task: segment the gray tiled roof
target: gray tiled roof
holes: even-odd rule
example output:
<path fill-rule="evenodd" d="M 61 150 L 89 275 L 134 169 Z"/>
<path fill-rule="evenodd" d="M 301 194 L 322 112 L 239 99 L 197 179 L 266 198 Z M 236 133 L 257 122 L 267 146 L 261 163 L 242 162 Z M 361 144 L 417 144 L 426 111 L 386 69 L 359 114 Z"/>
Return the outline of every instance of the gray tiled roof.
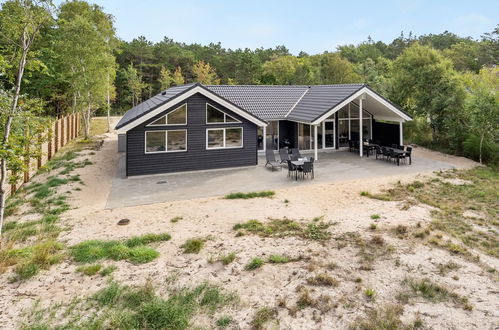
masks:
<path fill-rule="evenodd" d="M 196 85 L 196 83 L 189 84 L 172 87 L 160 93 L 141 103 L 127 111 L 121 119 L 116 126 L 117 129 L 122 127 L 154 109 L 170 100 L 188 90 Z"/>
<path fill-rule="evenodd" d="M 314 85 L 310 86 L 302 85 L 211 85 L 204 86 L 197 83 L 184 85 L 173 87 L 145 101 L 131 109 L 125 114 L 116 127 L 120 128 L 194 87 L 200 86 L 216 94 L 256 117 L 265 121 L 272 120 L 286 119 L 308 123 L 312 122 L 348 97 L 367 85 L 361 84 L 323 85 Z"/>
<path fill-rule="evenodd" d="M 338 104 L 365 86 L 362 84 L 346 84 L 342 85 L 312 85 L 308 91 L 288 115 L 287 119 L 292 120 L 306 122 L 311 122 L 313 121 Z"/>
<path fill-rule="evenodd" d="M 206 88 L 214 92 L 225 99 L 244 109 L 263 120 L 273 120 L 285 118 L 288 113 L 309 89 L 309 86 L 297 85 L 280 86 L 278 85 L 207 85 Z"/>

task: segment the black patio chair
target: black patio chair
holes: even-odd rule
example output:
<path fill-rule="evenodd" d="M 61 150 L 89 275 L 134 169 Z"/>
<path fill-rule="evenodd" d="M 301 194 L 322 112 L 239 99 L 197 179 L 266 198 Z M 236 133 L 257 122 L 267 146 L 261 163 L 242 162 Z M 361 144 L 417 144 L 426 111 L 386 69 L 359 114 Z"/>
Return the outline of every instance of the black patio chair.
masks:
<path fill-rule="evenodd" d="M 307 174 L 307 177 L 310 173 L 312 179 L 314 179 L 314 171 L 313 162 L 309 161 L 305 161 L 302 168 L 302 174 L 304 178 Z"/>
<path fill-rule="evenodd" d="M 412 159 L 411 157 L 412 151 L 412 147 L 407 147 L 405 153 L 406 158 L 410 159 L 409 160 L 409 165 L 413 164 L 412 163 Z"/>
<path fill-rule="evenodd" d="M 386 147 L 381 147 L 382 153 L 383 158 L 386 160 L 390 160 L 390 149 L 389 149 Z"/>
<path fill-rule="evenodd" d="M 396 162 L 398 167 L 400 164 L 400 160 L 405 158 L 405 153 L 400 153 L 396 152 L 392 149 L 390 149 L 390 158 Z"/>
<path fill-rule="evenodd" d="M 354 149 L 354 145 L 352 140 L 348 140 L 349 147 L 349 151 L 352 152 Z"/>
<path fill-rule="evenodd" d="M 402 150 L 404 150 L 405 147 L 403 145 L 399 145 L 398 144 L 397 149 Z"/>
<path fill-rule="evenodd" d="M 303 157 L 302 156 L 300 153 L 298 148 L 292 148 L 291 150 L 291 154 L 294 159 L 295 157 L 297 161 L 298 159 Z"/>
<path fill-rule="evenodd" d="M 384 156 L 383 153 L 382 148 L 380 146 L 376 146 L 375 149 L 377 150 L 375 150 L 376 152 L 375 157 L 376 155 L 376 159 L 378 159 L 378 157 L 382 157 Z"/>
<path fill-rule="evenodd" d="M 297 168 L 296 166 L 292 164 L 292 161 L 288 159 L 287 161 L 288 169 L 288 177 L 292 176 L 293 173 L 297 174 Z"/>
<path fill-rule="evenodd" d="M 282 167 L 281 167 L 279 162 L 276 161 L 274 151 L 270 149 L 267 149 L 266 152 L 266 162 L 265 167 L 267 167 L 267 165 L 270 165 L 273 172 L 275 167 L 280 168 L 282 171 Z"/>
<path fill-rule="evenodd" d="M 290 159 L 289 156 L 288 149 L 286 148 L 281 148 L 280 150 L 279 148 L 280 161 L 281 163 L 285 163 Z"/>

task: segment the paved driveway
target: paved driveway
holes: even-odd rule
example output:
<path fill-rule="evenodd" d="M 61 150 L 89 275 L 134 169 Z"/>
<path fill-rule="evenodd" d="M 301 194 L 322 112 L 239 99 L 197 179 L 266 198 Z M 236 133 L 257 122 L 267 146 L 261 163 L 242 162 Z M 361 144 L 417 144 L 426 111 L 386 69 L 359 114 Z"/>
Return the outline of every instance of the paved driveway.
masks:
<path fill-rule="evenodd" d="M 111 208 L 149 204 L 176 200 L 180 200 L 223 195 L 233 192 L 243 192 L 278 189 L 293 186 L 342 181 L 372 177 L 422 173 L 455 168 L 453 164 L 423 157 L 414 155 L 412 165 L 403 165 L 397 166 L 392 163 L 376 159 L 372 156 L 361 158 L 354 154 L 347 151 L 336 151 L 319 154 L 319 159 L 315 165 L 315 180 L 304 179 L 296 181 L 287 177 L 287 170 L 284 166 L 282 171 L 271 171 L 264 167 L 265 161 L 264 157 L 259 159 L 259 165 L 255 166 L 242 168 L 144 176 L 126 178 L 124 175 L 125 171 L 125 158 L 123 153 L 119 159 L 119 168 L 112 184 L 106 207 Z"/>

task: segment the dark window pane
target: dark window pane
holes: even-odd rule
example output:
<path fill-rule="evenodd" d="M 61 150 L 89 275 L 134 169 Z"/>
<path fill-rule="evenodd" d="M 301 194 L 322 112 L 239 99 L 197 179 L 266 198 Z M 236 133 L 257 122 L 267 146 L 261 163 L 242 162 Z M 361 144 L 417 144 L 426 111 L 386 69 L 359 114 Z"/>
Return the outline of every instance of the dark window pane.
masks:
<path fill-rule="evenodd" d="M 208 104 L 207 107 L 207 122 L 210 123 L 223 123 L 224 121 L 224 113 L 216 109 Z"/>
<path fill-rule="evenodd" d="M 161 117 L 155 121 L 150 124 L 150 126 L 166 125 L 166 116 L 163 116 Z"/>
<path fill-rule="evenodd" d="M 227 148 L 232 147 L 241 147 L 243 146 L 242 137 L 242 128 L 229 128 L 227 129 L 226 130 L 226 146 Z"/>
<path fill-rule="evenodd" d="M 218 129 L 220 130 L 209 130 L 207 131 L 208 137 L 208 148 L 223 148 L 223 129 Z"/>
<path fill-rule="evenodd" d="M 179 130 L 177 131 L 168 131 L 167 144 L 167 150 L 169 151 L 173 151 L 186 150 L 186 131 L 184 130 Z"/>
<path fill-rule="evenodd" d="M 171 125 L 176 124 L 186 124 L 187 114 L 187 105 L 185 104 L 180 107 L 167 115 L 167 124 Z"/>
<path fill-rule="evenodd" d="M 229 115 L 226 114 L 226 122 L 229 123 L 239 122 L 239 121 Z"/>
<path fill-rule="evenodd" d="M 164 131 L 160 131 L 156 132 L 146 132 L 146 152 L 156 152 L 165 151 L 166 149 L 166 132 Z"/>

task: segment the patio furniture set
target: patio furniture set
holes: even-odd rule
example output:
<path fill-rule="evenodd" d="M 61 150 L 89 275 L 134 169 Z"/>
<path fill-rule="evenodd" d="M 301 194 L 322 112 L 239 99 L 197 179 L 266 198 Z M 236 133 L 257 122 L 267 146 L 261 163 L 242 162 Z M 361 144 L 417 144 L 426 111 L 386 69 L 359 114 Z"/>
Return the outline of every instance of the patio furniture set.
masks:
<path fill-rule="evenodd" d="M 390 147 L 386 146 L 381 146 L 378 144 L 372 143 L 372 141 L 366 141 L 363 145 L 363 149 L 365 152 L 367 157 L 369 157 L 371 153 L 375 153 L 376 159 L 384 159 L 384 160 L 396 162 L 399 167 L 400 163 L 400 160 L 404 160 L 404 162 L 409 158 L 409 165 L 412 164 L 412 147 L 394 144 L 393 143 Z M 349 141 L 349 151 L 354 152 L 359 152 L 359 141 Z"/>
<path fill-rule="evenodd" d="M 312 180 L 314 177 L 314 157 L 307 158 L 302 156 L 297 148 L 287 149 L 289 148 L 280 148 L 279 151 L 280 160 L 278 162 L 276 159 L 273 150 L 269 149 L 266 150 L 266 162 L 265 167 L 270 164 L 272 171 L 276 168 L 282 169 L 282 165 L 286 165 L 288 169 L 288 177 L 295 178 L 296 182 L 300 174 L 303 179 L 309 176 Z"/>

